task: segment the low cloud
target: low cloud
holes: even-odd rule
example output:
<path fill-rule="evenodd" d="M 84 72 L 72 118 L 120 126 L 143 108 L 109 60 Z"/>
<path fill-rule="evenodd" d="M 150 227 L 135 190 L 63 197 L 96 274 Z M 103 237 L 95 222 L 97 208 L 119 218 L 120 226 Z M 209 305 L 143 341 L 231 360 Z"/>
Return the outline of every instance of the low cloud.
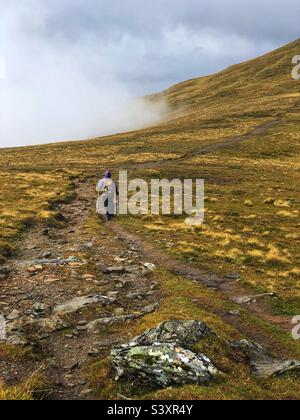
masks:
<path fill-rule="evenodd" d="M 118 68 L 111 58 L 100 48 L 108 48 L 104 45 L 100 45 L 94 37 L 81 37 L 80 42 L 70 43 L 49 40 L 49 38 L 41 36 L 40 29 L 45 27 L 48 15 L 48 9 L 43 7 L 35 7 L 39 2 L 29 0 L 26 7 L 15 4 L 15 8 L 7 6 L 6 11 L 1 20 L 1 45 L 6 64 L 6 70 L 0 82 L 0 147 L 6 147 L 36 144 L 54 141 L 81 139 L 136 129 L 157 123 L 166 109 L 165 103 L 149 103 L 141 98 L 135 99 L 137 92 L 117 74 Z M 33 17 L 29 12 L 34 9 Z"/>
<path fill-rule="evenodd" d="M 134 97 L 159 91 L 177 82 L 220 70 L 227 66 L 259 55 L 297 38 L 298 22 L 300 4 L 298 0 L 286 0 L 286 4 L 272 0 L 245 0 L 241 3 L 234 0 L 213 0 L 200 2 L 196 0 L 155 0 L 141 4 L 139 0 L 33 0 L 0 0 L 0 56 L 5 57 L 6 71 L 0 71 L 0 147 L 4 147 L 92 137 L 144 127 L 158 122 L 165 109 L 165 104 L 151 105 Z"/>

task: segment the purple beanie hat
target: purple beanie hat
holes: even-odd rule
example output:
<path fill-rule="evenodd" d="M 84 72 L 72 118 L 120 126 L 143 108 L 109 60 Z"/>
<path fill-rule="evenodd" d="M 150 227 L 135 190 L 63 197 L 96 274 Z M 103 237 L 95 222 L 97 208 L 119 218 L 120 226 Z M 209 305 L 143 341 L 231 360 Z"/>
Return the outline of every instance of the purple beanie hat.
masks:
<path fill-rule="evenodd" d="M 105 173 L 105 178 L 109 178 L 108 179 L 112 178 L 112 175 L 110 171 L 108 169 Z"/>

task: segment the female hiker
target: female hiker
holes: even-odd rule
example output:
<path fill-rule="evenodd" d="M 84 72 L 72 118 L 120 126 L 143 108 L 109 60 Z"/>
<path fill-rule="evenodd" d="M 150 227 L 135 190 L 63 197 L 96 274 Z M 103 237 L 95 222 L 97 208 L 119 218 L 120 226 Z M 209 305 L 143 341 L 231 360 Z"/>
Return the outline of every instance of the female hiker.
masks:
<path fill-rule="evenodd" d="M 98 192 L 98 196 L 96 208 L 97 213 L 103 217 L 104 221 L 108 221 L 112 220 L 115 216 L 117 212 L 117 205 L 118 189 L 117 184 L 113 181 L 111 171 L 107 170 L 103 178 L 99 181 L 97 185 L 96 190 Z"/>

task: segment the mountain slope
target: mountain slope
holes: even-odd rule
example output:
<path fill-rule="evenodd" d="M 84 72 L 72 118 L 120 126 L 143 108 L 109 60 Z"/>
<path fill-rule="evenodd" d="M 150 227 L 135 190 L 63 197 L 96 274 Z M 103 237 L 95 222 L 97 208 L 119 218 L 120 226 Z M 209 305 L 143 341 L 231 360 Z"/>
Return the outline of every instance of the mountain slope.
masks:
<path fill-rule="evenodd" d="M 200 145 L 223 138 L 244 134 L 260 124 L 270 121 L 300 100 L 299 84 L 291 78 L 292 66 L 292 57 L 298 54 L 300 49 L 300 39 L 264 56 L 232 67 L 217 74 L 181 83 L 167 90 L 161 94 L 150 96 L 150 100 L 165 99 L 171 108 L 165 122 L 156 127 L 125 134 L 105 137 L 89 141 L 66 144 L 59 144 L 33 147 L 22 150 L 23 158 L 21 164 L 26 166 L 27 156 L 30 164 L 32 152 L 39 157 L 39 164 L 48 166 L 53 160 L 53 153 L 55 160 L 53 166 L 67 166 L 71 163 L 85 167 L 91 165 L 95 167 L 100 161 L 104 166 L 111 162 L 110 150 L 118 157 L 118 162 L 132 160 L 136 161 L 154 158 L 164 158 L 168 155 L 179 155 Z M 9 159 L 13 163 L 17 160 L 13 157 L 19 153 L 20 149 L 5 151 L 4 160 Z"/>
<path fill-rule="evenodd" d="M 36 359 L 16 346 L 0 345 L 0 377 L 6 384 L 27 383 L 26 379 L 37 368 L 46 365 L 44 373 L 54 390 L 54 396 L 78 398 L 82 389 L 76 380 L 82 376 L 96 398 L 124 398 L 211 399 L 299 399 L 299 374 L 261 380 L 253 378 L 245 358 L 231 348 L 228 343 L 243 338 L 260 343 L 279 358 L 300 358 L 300 345 L 291 335 L 292 318 L 300 313 L 300 220 L 300 104 L 299 83 L 291 79 L 292 57 L 300 52 L 300 40 L 252 61 L 234 66 L 217 74 L 181 83 L 160 94 L 149 97 L 151 101 L 164 99 L 169 105 L 169 112 L 160 125 L 142 130 L 91 140 L 3 150 L 0 154 L 1 175 L 0 190 L 0 263 L 13 253 L 13 260 L 8 260 L 9 275 L 3 268 L 1 288 L 7 295 L 5 316 L 15 310 L 26 316 L 37 301 L 51 307 L 85 294 L 117 292 L 117 300 L 111 307 L 91 308 L 67 317 L 70 329 L 45 335 L 28 329 L 29 338 L 43 350 Z M 112 374 L 109 351 L 114 344 L 123 342 L 167 319 L 199 319 L 204 321 L 219 335 L 196 345 L 194 350 L 207 354 L 224 375 L 208 387 L 194 385 L 155 391 L 127 383 L 116 383 Z M 128 169 L 131 178 L 197 178 L 205 180 L 205 223 L 197 228 L 186 225 L 184 217 L 131 216 L 118 218 L 112 225 L 105 226 L 96 216 L 94 191 L 97 178 L 109 166 L 116 177 L 119 169 Z M 93 321 L 96 316 L 110 317 L 115 313 L 133 314 L 158 301 L 152 312 L 123 324 L 101 326 L 97 342 L 82 328 L 68 341 L 81 320 Z M 83 266 L 72 264 L 62 267 L 28 267 L 28 263 L 50 253 L 54 257 L 69 258 L 70 254 L 89 263 Z M 103 267 L 125 259 L 139 274 L 131 282 L 123 272 L 112 277 L 102 271 Z M 157 265 L 157 271 L 145 277 L 141 274 L 140 262 L 151 262 Z M 63 366 L 76 357 L 81 362 L 75 372 L 64 371 Z M 98 353 L 94 348 L 100 340 L 105 343 Z M 136 298 L 125 298 L 129 291 L 135 293 Z M 7 391 L 0 384 L 0 394 Z M 148 297 L 139 299 L 139 293 Z"/>

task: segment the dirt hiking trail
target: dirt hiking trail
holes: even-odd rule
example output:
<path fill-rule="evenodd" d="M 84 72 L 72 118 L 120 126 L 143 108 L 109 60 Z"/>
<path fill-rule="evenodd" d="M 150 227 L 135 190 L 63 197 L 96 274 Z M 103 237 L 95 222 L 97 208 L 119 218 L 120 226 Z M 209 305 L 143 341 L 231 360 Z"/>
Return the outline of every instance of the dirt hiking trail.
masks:
<path fill-rule="evenodd" d="M 95 184 L 89 179 L 76 182 L 76 198 L 70 203 L 60 205 L 59 209 L 65 220 L 62 228 L 37 225 L 25 233 L 18 243 L 19 254 L 7 263 L 11 273 L 6 280 L 1 282 L 0 303 L 1 312 L 11 321 L 13 340 L 22 340 L 24 329 L 36 356 L 30 359 L 0 362 L 0 377 L 5 383 L 13 385 L 37 371 L 47 378 L 49 385 L 48 399 L 91 399 L 91 392 L 84 378 L 88 368 L 95 359 L 107 356 L 114 345 L 124 343 L 131 339 L 130 325 L 150 313 L 156 311 L 162 298 L 160 291 L 145 263 L 151 263 L 178 276 L 178 282 L 182 276 L 215 290 L 225 299 L 231 300 L 240 296 L 246 296 L 249 292 L 240 285 L 236 277 L 218 276 L 187 264 L 182 264 L 136 235 L 127 232 L 117 220 L 104 226 L 95 216 Z M 217 314 L 227 322 L 232 324 L 244 334 L 269 348 L 276 349 L 276 339 L 259 333 L 223 311 Z M 260 301 L 251 305 L 241 304 L 242 308 L 285 329 L 291 328 L 288 319 L 271 316 L 267 304 L 261 305 Z"/>

